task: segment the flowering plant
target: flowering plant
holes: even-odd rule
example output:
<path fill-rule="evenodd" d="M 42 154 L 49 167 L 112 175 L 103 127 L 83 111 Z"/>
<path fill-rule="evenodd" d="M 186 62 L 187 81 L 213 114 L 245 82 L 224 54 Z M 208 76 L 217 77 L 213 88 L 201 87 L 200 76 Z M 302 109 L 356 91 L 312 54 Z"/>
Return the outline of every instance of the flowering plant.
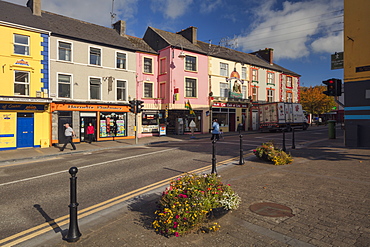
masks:
<path fill-rule="evenodd" d="M 275 147 L 273 142 L 265 142 L 267 143 L 262 143 L 262 145 L 253 150 L 254 154 L 260 159 L 267 161 L 270 161 L 274 163 L 274 165 L 282 165 L 289 164 L 293 162 L 293 159 L 291 155 Z"/>
<path fill-rule="evenodd" d="M 159 209 L 155 212 L 156 216 L 153 225 L 156 231 L 166 236 L 171 236 L 173 235 L 177 237 L 197 228 L 202 228 L 202 224 L 206 222 L 207 216 L 213 209 L 222 207 L 226 210 L 237 209 L 241 201 L 239 196 L 231 189 L 230 184 L 225 185 L 221 181 L 220 177 L 214 174 L 207 174 L 201 175 L 191 174 L 187 174 L 169 182 L 170 186 L 164 191 L 159 202 Z M 203 230 L 207 232 L 219 230 L 219 224 L 215 223 L 210 227 Z"/>

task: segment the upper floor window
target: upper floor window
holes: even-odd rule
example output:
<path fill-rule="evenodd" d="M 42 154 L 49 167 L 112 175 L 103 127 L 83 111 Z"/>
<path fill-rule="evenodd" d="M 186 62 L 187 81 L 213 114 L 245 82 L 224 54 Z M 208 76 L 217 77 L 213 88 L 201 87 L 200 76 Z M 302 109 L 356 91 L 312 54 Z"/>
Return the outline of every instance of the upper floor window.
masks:
<path fill-rule="evenodd" d="M 248 79 L 247 78 L 247 68 L 246 67 L 242 67 L 241 75 L 241 79 L 244 80 Z"/>
<path fill-rule="evenodd" d="M 90 64 L 93 65 L 101 65 L 101 49 L 97 48 L 92 48 L 91 46 L 90 51 Z"/>
<path fill-rule="evenodd" d="M 152 58 L 144 58 L 144 73 L 153 73 L 153 68 L 152 64 L 153 66 Z"/>
<path fill-rule="evenodd" d="M 29 36 L 22 35 L 18 34 L 14 34 L 14 54 L 25 55 L 30 55 L 29 38 Z"/>
<path fill-rule="evenodd" d="M 68 43 L 59 41 L 58 44 L 58 50 L 59 60 L 67 61 L 71 61 L 72 54 L 72 50 L 71 47 L 72 47 L 71 43 Z"/>
<path fill-rule="evenodd" d="M 127 81 L 117 80 L 117 99 L 118 101 L 122 101 L 126 100 L 126 82 Z"/>
<path fill-rule="evenodd" d="M 268 72 L 267 75 L 267 84 L 273 84 L 274 86 L 275 82 L 274 73 L 270 72 Z"/>
<path fill-rule="evenodd" d="M 268 89 L 267 92 L 267 102 L 274 102 L 274 90 L 270 89 Z"/>
<path fill-rule="evenodd" d="M 29 72 L 23 71 L 15 71 L 14 91 L 15 96 L 16 95 L 20 95 L 29 96 L 29 85 L 30 81 Z"/>
<path fill-rule="evenodd" d="M 121 53 L 117 52 L 116 55 L 116 68 L 122 69 L 126 69 L 126 55 L 125 53 Z"/>
<path fill-rule="evenodd" d="M 166 58 L 161 58 L 160 61 L 160 74 L 165 74 L 167 72 L 166 69 Z"/>
<path fill-rule="evenodd" d="M 190 78 L 186 78 L 185 93 L 185 97 L 196 97 L 197 87 L 197 83 L 196 79 Z"/>
<path fill-rule="evenodd" d="M 197 64 L 196 57 L 192 56 L 190 56 L 186 55 L 185 60 L 185 70 L 192 71 L 196 71 L 197 69 Z"/>
<path fill-rule="evenodd" d="M 245 99 L 247 98 L 247 87 L 246 86 L 242 86 L 242 98 Z"/>
<path fill-rule="evenodd" d="M 154 83 L 146 82 L 144 84 L 144 97 L 147 98 L 153 98 L 153 84 Z"/>
<path fill-rule="evenodd" d="M 58 75 L 58 97 L 69 98 L 71 97 L 71 75 L 59 74 Z"/>
<path fill-rule="evenodd" d="M 258 88 L 256 87 L 252 87 L 252 101 L 254 102 L 258 101 Z"/>
<path fill-rule="evenodd" d="M 287 77 L 287 82 L 286 87 L 288 88 L 292 88 L 293 87 L 292 82 L 292 77 L 288 76 Z"/>
<path fill-rule="evenodd" d="M 220 63 L 220 75 L 223 76 L 228 77 L 229 75 L 229 69 L 228 64 L 224 63 Z"/>
<path fill-rule="evenodd" d="M 220 86 L 220 97 L 229 97 L 229 84 L 227 83 L 222 83 L 221 81 Z"/>
<path fill-rule="evenodd" d="M 288 102 L 292 103 L 293 101 L 293 99 L 292 92 L 287 92 L 286 95 L 286 102 Z"/>
<path fill-rule="evenodd" d="M 90 78 L 90 99 L 96 100 L 100 100 L 101 98 L 101 80 L 98 78 Z"/>
<path fill-rule="evenodd" d="M 256 69 L 252 69 L 252 81 L 254 81 L 258 82 L 258 70 Z"/>

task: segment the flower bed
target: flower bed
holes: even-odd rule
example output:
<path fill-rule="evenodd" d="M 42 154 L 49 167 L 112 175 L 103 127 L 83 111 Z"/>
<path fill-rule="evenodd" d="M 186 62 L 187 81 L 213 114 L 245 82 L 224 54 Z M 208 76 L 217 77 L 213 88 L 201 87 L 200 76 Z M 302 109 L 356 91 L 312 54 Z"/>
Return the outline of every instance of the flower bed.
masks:
<path fill-rule="evenodd" d="M 273 142 L 265 142 L 267 143 L 262 143 L 262 145 L 254 150 L 253 151 L 254 153 L 259 159 L 267 161 L 272 162 L 276 165 L 282 165 L 289 164 L 293 162 L 293 159 L 291 155 L 279 149 L 274 146 Z"/>
<path fill-rule="evenodd" d="M 222 207 L 226 210 L 237 209 L 241 201 L 239 196 L 233 191 L 229 184 L 223 184 L 220 177 L 214 174 L 207 174 L 201 175 L 191 174 L 187 174 L 169 182 L 170 186 L 164 191 L 159 202 L 159 209 L 155 212 L 156 218 L 153 223 L 155 230 L 161 234 L 167 236 L 174 236 L 178 237 L 191 231 L 200 229 L 204 232 L 215 231 L 221 227 L 216 223 L 213 223 L 211 226 L 205 227 L 207 217 L 213 209 Z"/>

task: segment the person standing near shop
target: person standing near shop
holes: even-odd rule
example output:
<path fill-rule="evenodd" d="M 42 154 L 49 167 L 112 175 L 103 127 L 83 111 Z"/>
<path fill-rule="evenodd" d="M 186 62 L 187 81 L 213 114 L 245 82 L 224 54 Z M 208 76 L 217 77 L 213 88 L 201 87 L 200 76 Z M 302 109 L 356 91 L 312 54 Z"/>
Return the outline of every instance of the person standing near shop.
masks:
<path fill-rule="evenodd" d="M 75 132 L 73 130 L 70 126 L 69 123 L 67 123 L 64 125 L 66 129 L 65 130 L 65 141 L 64 145 L 60 150 L 60 151 L 64 151 L 65 148 L 68 143 L 70 143 L 74 151 L 75 149 L 76 151 L 76 148 L 73 142 L 73 137 L 75 136 Z"/>
<path fill-rule="evenodd" d="M 93 125 L 91 124 L 93 123 L 89 123 L 89 125 L 87 127 L 88 143 L 91 144 L 92 140 L 93 142 L 95 130 Z"/>
<path fill-rule="evenodd" d="M 216 141 L 220 140 L 219 139 L 220 131 L 220 127 L 218 121 L 218 120 L 216 117 L 213 121 L 212 128 L 212 133 L 211 131 L 212 135 L 211 140 L 214 140 L 216 137 Z"/>

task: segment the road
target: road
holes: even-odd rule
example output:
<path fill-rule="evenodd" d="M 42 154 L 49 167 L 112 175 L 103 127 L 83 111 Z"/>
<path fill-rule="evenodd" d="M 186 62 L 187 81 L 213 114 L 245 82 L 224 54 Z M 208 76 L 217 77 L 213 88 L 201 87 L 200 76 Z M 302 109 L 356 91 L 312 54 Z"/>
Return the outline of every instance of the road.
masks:
<path fill-rule="evenodd" d="M 17 164 L 0 167 L 0 186 L 1 200 L 0 205 L 2 209 L 0 213 L 0 239 L 4 239 L 15 234 L 68 215 L 69 211 L 69 168 L 75 165 L 79 169 L 77 176 L 79 212 L 93 208 L 99 208 L 99 204 L 137 190 L 146 186 L 149 188 L 158 181 L 162 181 L 186 172 L 197 171 L 210 172 L 210 166 L 212 162 L 212 145 L 209 139 L 194 139 L 178 142 L 163 143 L 149 146 L 129 146 L 125 148 L 105 150 L 88 153 L 79 153 L 61 156 L 46 160 L 30 163 L 25 162 Z M 216 144 L 217 162 L 229 161 L 234 157 L 238 162 L 240 138 L 235 136 L 226 136 Z M 243 135 L 243 148 L 245 156 L 251 155 L 251 150 L 266 141 L 274 141 L 278 146 L 282 146 L 282 133 L 247 133 Z M 310 142 L 327 137 L 327 128 L 312 128 L 307 131 L 295 130 L 296 147 L 298 148 Z M 290 150 L 292 133 L 286 133 L 286 148 Z"/>

